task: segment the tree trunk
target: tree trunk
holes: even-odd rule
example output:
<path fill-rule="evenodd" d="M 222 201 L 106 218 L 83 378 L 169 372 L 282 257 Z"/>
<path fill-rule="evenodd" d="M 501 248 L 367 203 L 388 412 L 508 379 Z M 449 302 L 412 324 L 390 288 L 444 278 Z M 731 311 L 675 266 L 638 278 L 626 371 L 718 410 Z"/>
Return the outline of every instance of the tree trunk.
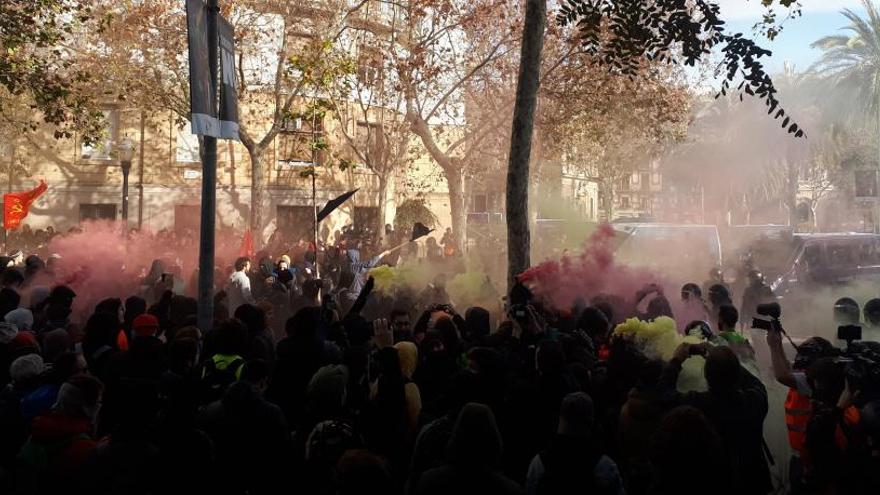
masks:
<path fill-rule="evenodd" d="M 459 251 L 463 250 L 466 240 L 466 217 L 464 191 L 464 175 L 459 167 L 452 167 L 444 171 L 448 186 L 450 203 L 450 209 L 452 224 L 452 229 L 458 244 Z"/>
<path fill-rule="evenodd" d="M 534 117 L 537 100 L 546 13 L 546 0 L 527 0 L 526 5 L 516 99 L 514 108 L 507 180 L 506 213 L 508 240 L 508 288 L 512 287 L 517 276 L 530 266 L 530 235 L 528 217 L 528 197 L 529 165 Z"/>
<path fill-rule="evenodd" d="M 609 180 L 602 180 L 600 184 L 602 201 L 603 201 L 602 208 L 605 216 L 604 221 L 610 223 L 613 218 L 613 209 L 614 199 L 613 184 L 611 184 Z"/>
<path fill-rule="evenodd" d="M 386 210 L 388 199 L 388 191 L 387 191 L 389 182 L 386 176 L 377 174 L 379 183 L 378 188 L 378 205 L 379 203 L 377 223 L 376 231 L 383 239 L 385 235 L 385 224 L 388 223 L 386 217 Z"/>
<path fill-rule="evenodd" d="M 264 222 L 263 209 L 263 202 L 265 190 L 265 177 L 262 164 L 262 160 L 265 149 L 257 146 L 248 149 L 251 166 L 251 193 L 249 227 L 252 232 L 254 240 L 254 246 L 257 250 L 261 247 L 262 235 L 262 230 Z"/>
<path fill-rule="evenodd" d="M 796 165 L 790 162 L 787 165 L 786 195 L 785 200 L 788 209 L 789 225 L 793 227 L 796 230 L 798 222 L 797 215 L 797 202 L 798 180 L 798 170 Z"/>

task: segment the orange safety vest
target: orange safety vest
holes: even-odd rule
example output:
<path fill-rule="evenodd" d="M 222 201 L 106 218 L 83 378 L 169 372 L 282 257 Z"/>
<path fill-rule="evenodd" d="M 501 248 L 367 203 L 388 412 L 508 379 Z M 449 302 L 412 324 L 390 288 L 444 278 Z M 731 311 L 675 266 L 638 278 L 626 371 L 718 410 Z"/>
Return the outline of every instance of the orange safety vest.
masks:
<path fill-rule="evenodd" d="M 857 443 L 862 439 L 858 437 L 860 421 L 860 410 L 854 406 L 850 406 L 843 411 L 843 421 L 844 426 L 838 424 L 835 431 L 835 443 L 841 451 L 845 451 L 850 447 L 852 443 Z M 845 426 L 848 431 L 843 430 Z"/>
<path fill-rule="evenodd" d="M 785 420 L 788 431 L 788 436 L 791 448 L 804 458 L 805 450 L 806 431 L 811 412 L 811 403 L 809 397 L 798 393 L 795 389 L 789 389 L 785 404 Z"/>

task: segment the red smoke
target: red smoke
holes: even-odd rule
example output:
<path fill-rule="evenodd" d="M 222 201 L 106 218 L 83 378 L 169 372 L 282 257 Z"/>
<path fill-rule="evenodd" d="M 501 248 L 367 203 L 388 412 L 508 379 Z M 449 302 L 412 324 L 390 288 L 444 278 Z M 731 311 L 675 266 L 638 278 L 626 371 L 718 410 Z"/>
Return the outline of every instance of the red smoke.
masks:
<path fill-rule="evenodd" d="M 124 299 L 132 295 L 142 295 L 141 283 L 153 260 L 160 259 L 165 263 L 165 271 L 174 274 L 179 284 L 183 284 L 185 293 L 194 294 L 193 275 L 198 266 L 198 232 L 178 236 L 168 233 L 156 235 L 146 232 L 133 233 L 124 239 L 118 226 L 107 222 L 84 223 L 82 232 L 70 233 L 52 239 L 47 250 L 49 254 L 58 254 L 62 257 L 57 261 L 54 280 L 35 280 L 34 285 L 47 285 L 64 284 L 70 286 L 77 294 L 74 304 L 74 315 L 81 318 L 87 316 L 99 301 L 112 297 Z M 215 265 L 224 268 L 230 265 L 238 252 L 241 236 L 223 235 L 218 234 Z M 224 280 L 215 280 L 215 285 L 222 286 Z"/>
<path fill-rule="evenodd" d="M 662 283 L 661 277 L 645 269 L 632 268 L 616 264 L 614 259 L 613 248 L 614 229 L 608 224 L 603 224 L 586 240 L 582 253 L 572 256 L 566 255 L 557 261 L 547 261 L 531 268 L 520 275 L 520 280 L 532 289 L 534 294 L 557 309 L 564 310 L 570 309 L 579 298 L 588 303 L 593 297 L 600 295 L 615 295 L 631 300 L 635 293 L 649 283 Z"/>

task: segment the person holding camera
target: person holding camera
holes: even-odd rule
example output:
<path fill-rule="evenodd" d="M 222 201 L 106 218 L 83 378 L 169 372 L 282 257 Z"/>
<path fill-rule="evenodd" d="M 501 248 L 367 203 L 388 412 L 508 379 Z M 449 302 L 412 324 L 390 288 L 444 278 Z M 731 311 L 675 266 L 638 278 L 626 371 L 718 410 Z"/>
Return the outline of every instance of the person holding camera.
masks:
<path fill-rule="evenodd" d="M 807 427 L 812 413 L 812 388 L 808 379 L 807 372 L 818 359 L 831 355 L 834 349 L 830 342 L 820 337 L 812 337 L 797 347 L 797 354 L 792 364 L 786 356 L 782 341 L 782 328 L 779 319 L 780 314 L 770 311 L 772 319 L 768 326 L 766 339 L 770 353 L 771 363 L 775 380 L 789 389 L 785 403 L 785 419 L 789 442 L 792 452 L 789 467 L 789 480 L 793 492 L 801 491 L 809 468 L 807 461 L 806 438 Z M 767 313 L 765 305 L 758 305 L 756 313 Z M 757 319 L 755 323 L 765 321 Z"/>
<path fill-rule="evenodd" d="M 733 350 L 726 346 L 712 346 L 708 343 L 679 345 L 660 378 L 662 386 L 679 404 L 695 407 L 707 417 L 721 438 L 726 462 L 729 467 L 730 493 L 762 495 L 768 493 L 772 488 L 769 469 L 765 457 L 763 439 L 763 423 L 768 411 L 768 398 L 766 389 L 762 382 L 743 367 Z M 705 392 L 678 393 L 675 387 L 684 361 L 697 354 L 706 358 L 704 373 L 709 389 Z"/>

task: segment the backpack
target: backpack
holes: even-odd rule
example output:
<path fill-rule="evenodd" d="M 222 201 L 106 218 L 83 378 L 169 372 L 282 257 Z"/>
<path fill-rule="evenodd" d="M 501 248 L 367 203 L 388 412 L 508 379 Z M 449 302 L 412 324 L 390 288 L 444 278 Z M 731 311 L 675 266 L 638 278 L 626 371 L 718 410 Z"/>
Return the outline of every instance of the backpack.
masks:
<path fill-rule="evenodd" d="M 201 396 L 202 403 L 210 403 L 220 399 L 227 388 L 237 380 L 237 373 L 239 369 L 244 363 L 243 358 L 237 358 L 222 370 L 218 368 L 213 358 L 209 358 L 203 365 L 202 377 L 200 382 Z"/>

